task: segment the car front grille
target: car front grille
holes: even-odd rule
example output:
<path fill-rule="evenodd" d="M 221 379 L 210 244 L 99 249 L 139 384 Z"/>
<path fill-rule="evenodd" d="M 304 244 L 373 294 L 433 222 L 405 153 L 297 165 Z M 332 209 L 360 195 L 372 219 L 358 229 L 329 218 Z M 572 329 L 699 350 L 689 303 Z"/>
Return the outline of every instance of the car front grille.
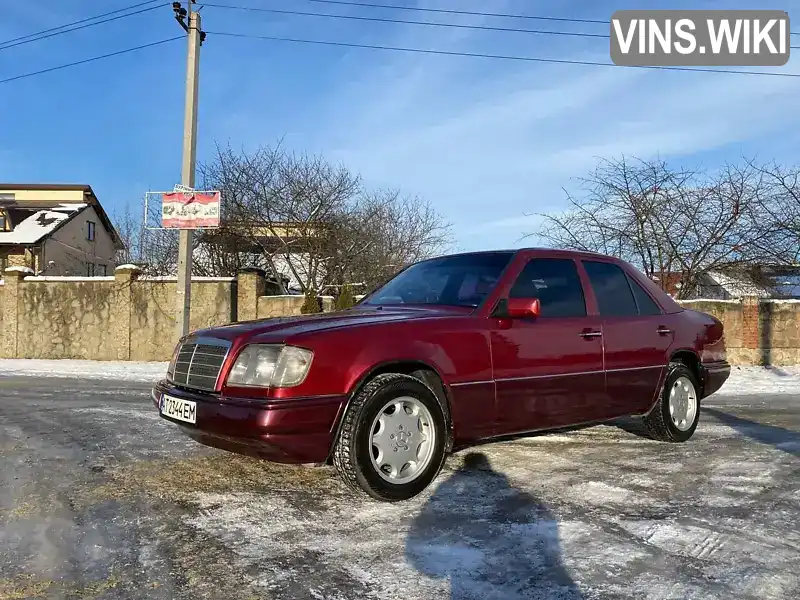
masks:
<path fill-rule="evenodd" d="M 181 345 L 178 351 L 173 371 L 169 374 L 169 378 L 174 384 L 189 388 L 207 391 L 215 391 L 216 383 L 231 344 L 224 340 L 202 338 L 204 339 L 190 339 Z"/>

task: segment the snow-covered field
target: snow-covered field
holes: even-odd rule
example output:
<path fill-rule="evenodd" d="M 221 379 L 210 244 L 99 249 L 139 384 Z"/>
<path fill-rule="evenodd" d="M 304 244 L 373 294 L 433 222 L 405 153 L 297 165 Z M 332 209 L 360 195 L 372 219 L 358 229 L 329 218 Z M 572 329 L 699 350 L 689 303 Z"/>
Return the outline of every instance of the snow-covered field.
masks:
<path fill-rule="evenodd" d="M 163 377 L 168 366 L 168 362 L 138 362 L 70 360 L 4 359 L 0 359 L 0 375 L 5 375 L 102 379 L 110 380 L 151 383 Z M 719 393 L 726 394 L 791 393 L 800 392 L 800 366 L 784 367 L 733 367 L 730 377 Z"/>

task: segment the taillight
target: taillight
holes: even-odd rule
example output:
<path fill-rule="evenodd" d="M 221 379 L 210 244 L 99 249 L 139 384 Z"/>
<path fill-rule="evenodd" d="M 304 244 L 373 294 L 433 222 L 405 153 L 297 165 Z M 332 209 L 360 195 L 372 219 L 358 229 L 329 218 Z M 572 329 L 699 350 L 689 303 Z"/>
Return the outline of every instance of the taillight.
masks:
<path fill-rule="evenodd" d="M 706 339 L 703 347 L 701 351 L 701 360 L 703 363 L 712 362 L 720 362 L 726 360 L 726 349 L 723 323 L 715 317 L 709 315 L 712 321 L 706 328 Z"/>

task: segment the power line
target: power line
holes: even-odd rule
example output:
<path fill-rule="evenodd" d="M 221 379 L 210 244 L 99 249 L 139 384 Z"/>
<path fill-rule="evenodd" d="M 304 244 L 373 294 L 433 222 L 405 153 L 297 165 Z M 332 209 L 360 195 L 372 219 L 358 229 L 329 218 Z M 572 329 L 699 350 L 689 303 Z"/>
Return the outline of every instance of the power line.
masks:
<path fill-rule="evenodd" d="M 521 28 L 461 24 L 410 20 L 389 18 L 334 14 L 302 11 L 226 5 L 221 4 L 203 3 L 206 7 L 238 10 L 245 11 L 302 16 L 319 17 L 336 19 L 416 25 L 488 31 L 509 32 L 596 38 L 608 39 L 610 35 L 589 33 L 540 30 Z"/>
<path fill-rule="evenodd" d="M 462 29 L 547 35 L 609 39 L 611 35 L 591 33 L 539 30 L 520 28 L 462 24 L 375 17 L 322 13 L 314 12 L 239 6 L 208 3 L 204 3 L 206 7 L 238 10 L 243 11 L 328 18 L 334 19 L 403 24 Z M 800 49 L 800 46 L 789 46 L 793 49 Z"/>
<path fill-rule="evenodd" d="M 208 32 L 212 35 L 248 39 L 319 45 L 434 55 L 543 63 L 591 66 L 619 67 L 612 63 L 593 61 L 479 53 L 451 51 L 393 46 L 352 43 L 335 41 L 256 35 L 228 32 Z M 80 65 L 136 51 L 182 39 L 185 36 L 176 36 L 118 51 L 15 76 L 0 80 L 1 84 Z M 798 78 L 800 74 L 734 70 L 728 69 L 713 69 L 685 67 L 649 66 L 633 66 L 627 68 L 638 68 L 659 70 L 765 76 Z"/>
<path fill-rule="evenodd" d="M 309 2 L 313 2 L 321 4 L 376 8 L 385 9 L 448 14 L 521 19 L 566 22 L 599 24 L 608 25 L 609 21 L 590 19 L 564 18 L 502 13 L 496 13 L 471 11 L 452 9 L 441 9 L 422 7 L 403 6 L 341 0 L 306 0 Z"/>
<path fill-rule="evenodd" d="M 0 80 L 0 84 L 6 83 L 17 80 L 67 68 L 100 60 L 124 54 L 159 45 L 181 39 L 185 39 L 185 35 L 181 35 L 175 37 L 164 39 L 154 42 L 122 50 L 98 56 L 37 71 L 31 72 Z"/>
<path fill-rule="evenodd" d="M 614 67 L 625 68 L 615 64 L 605 62 L 506 55 L 452 51 L 354 43 L 332 41 L 256 35 L 226 32 L 208 32 L 209 35 L 215 35 L 240 38 L 331 46 L 425 54 L 479 58 L 546 63 Z M 685 67 L 651 66 L 632 66 L 627 68 L 637 68 L 659 70 L 734 74 L 760 76 L 789 77 L 798 78 L 800 74 L 790 73 L 750 71 L 742 71 L 738 70 Z"/>
<path fill-rule="evenodd" d="M 157 5 L 153 6 L 136 11 L 114 16 L 109 18 L 85 24 L 67 29 L 71 25 L 64 25 L 59 28 L 55 28 L 24 37 L 29 39 L 16 38 L 19 41 L 11 40 L 0 45 L 0 50 L 3 50 L 71 32 L 125 18 L 153 10 L 161 7 L 165 4 L 161 2 Z M 126 9 L 122 9 L 113 12 L 118 13 L 141 5 L 141 4 Z M 89 19 L 85 19 L 82 21 L 92 20 L 100 17 L 94 17 Z M 43 35 L 47 31 L 52 32 Z M 152 4 L 152 1 L 145 4 Z"/>
<path fill-rule="evenodd" d="M 149 0 L 132 6 L 101 14 L 93 17 L 89 17 L 76 21 L 23 36 L 0 42 L 0 46 L 4 46 L 7 44 L 48 33 L 57 30 L 76 25 L 122 12 L 140 7 L 149 4 L 151 4 L 158 0 Z"/>
<path fill-rule="evenodd" d="M 305 1 L 319 4 L 374 8 L 380 9 L 460 15 L 532 20 L 538 20 L 560 22 L 581 23 L 609 25 L 609 20 L 571 18 L 505 13 L 498 13 L 452 9 L 442 9 L 425 7 L 390 5 L 350 0 L 307 0 Z M 791 32 L 790 35 L 800 36 L 800 32 Z"/>

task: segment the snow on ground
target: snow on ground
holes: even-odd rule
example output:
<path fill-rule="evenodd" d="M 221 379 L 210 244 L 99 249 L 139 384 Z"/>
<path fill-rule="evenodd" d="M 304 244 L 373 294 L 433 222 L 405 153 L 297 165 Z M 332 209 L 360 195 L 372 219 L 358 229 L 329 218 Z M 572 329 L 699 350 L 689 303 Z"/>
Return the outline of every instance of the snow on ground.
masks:
<path fill-rule="evenodd" d="M 135 362 L 113 361 L 12 359 L 0 359 L 0 375 L 44 376 L 78 378 L 105 379 L 151 383 L 163 377 L 168 366 L 168 362 Z M 771 393 L 775 394 L 800 393 L 800 366 L 784 367 L 733 367 L 729 378 L 718 394 L 724 395 L 737 395 Z"/>
<path fill-rule="evenodd" d="M 0 359 L 0 375 L 99 379 L 132 382 L 154 382 L 164 377 L 168 366 L 167 362 L 100 361 L 80 360 L 7 359 L 6 359 Z"/>
<path fill-rule="evenodd" d="M 724 395 L 741 394 L 780 393 L 800 393 L 800 366 L 770 367 L 738 367 L 734 366 L 731 371 L 731 375 L 725 383 L 719 393 Z"/>
<path fill-rule="evenodd" d="M 24 448 L 30 436 L 39 436 L 29 468 L 37 468 L 46 452 L 63 468 L 66 456 L 78 456 L 75 467 L 84 473 L 87 463 L 118 471 L 112 487 L 156 494 L 159 507 L 172 503 L 186 508 L 180 519 L 180 535 L 163 535 L 148 549 L 175 557 L 173 539 L 191 540 L 192 560 L 210 572 L 207 581 L 216 586 L 218 562 L 201 560 L 208 548 L 218 548 L 225 567 L 244 574 L 242 583 L 267 598 L 450 600 L 509 600 L 534 598 L 585 600 L 629 598 L 781 600 L 800 597 L 800 477 L 800 368 L 786 369 L 734 368 L 729 387 L 705 406 L 695 436 L 685 444 L 664 444 L 645 437 L 629 423 L 622 422 L 474 447 L 451 456 L 436 482 L 412 501 L 393 504 L 375 503 L 345 494 L 333 473 L 285 465 L 262 470 L 222 451 L 210 455 L 178 433 L 173 425 L 159 420 L 143 397 L 139 407 L 127 393 L 143 395 L 141 390 L 123 392 L 116 401 L 89 390 L 68 403 L 48 401 L 40 391 L 0 386 L 6 397 L 3 434 Z M 165 371 L 164 363 L 93 363 L 86 361 L 0 361 L 0 374 L 105 378 L 140 377 L 149 382 Z M 162 518 L 148 503 L 129 539 L 136 545 L 141 523 Z M 51 395 L 80 383 L 42 382 Z M 21 397 L 42 409 L 21 411 Z M 738 395 L 757 394 L 763 401 L 740 400 Z M 19 435 L 9 437 L 15 422 Z M 210 486 L 211 475 L 223 480 Z M 187 495 L 171 496 L 177 488 Z"/>
<path fill-rule="evenodd" d="M 785 442 L 798 439 L 796 409 L 767 425 L 761 412 L 756 421 L 723 426 L 711 414 L 704 416 L 691 443 L 665 444 L 642 438 L 614 425 L 589 428 L 550 438 L 545 436 L 488 445 L 454 455 L 434 485 L 412 501 L 392 504 L 361 501 L 328 489 L 324 494 L 271 488 L 267 494 L 232 489 L 226 493 L 194 493 L 197 512 L 185 522 L 230 549 L 232 560 L 272 597 L 381 598 L 476 600 L 630 598 L 709 600 L 719 598 L 769 599 L 800 598 L 800 530 L 796 524 L 800 499 L 796 477 L 797 446 L 788 450 L 764 441 L 769 430 Z M 345 594 L 343 581 L 361 592 Z"/>

